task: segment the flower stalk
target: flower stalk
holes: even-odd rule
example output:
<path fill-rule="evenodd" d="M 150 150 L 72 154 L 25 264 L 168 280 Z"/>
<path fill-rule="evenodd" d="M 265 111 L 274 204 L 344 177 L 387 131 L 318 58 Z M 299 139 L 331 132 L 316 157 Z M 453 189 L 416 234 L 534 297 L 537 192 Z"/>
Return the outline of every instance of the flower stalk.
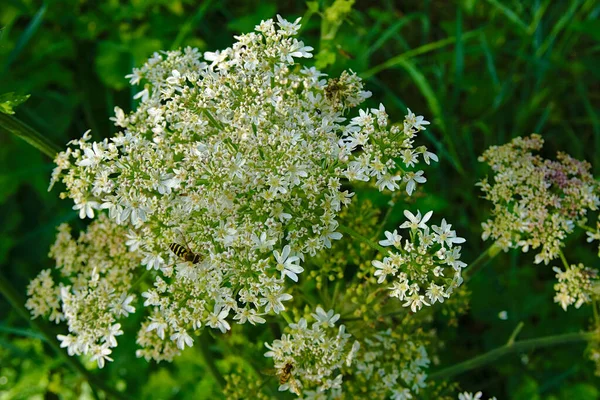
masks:
<path fill-rule="evenodd" d="M 225 388 L 226 382 L 223 376 L 218 369 L 215 362 L 214 363 L 214 358 L 211 354 L 210 345 L 209 341 L 211 338 L 210 334 L 206 330 L 200 339 L 199 347 L 206 365 L 210 373 L 213 377 L 221 389 Z"/>
<path fill-rule="evenodd" d="M 480 254 L 465 270 L 463 277 L 465 282 L 469 281 L 469 280 L 485 266 L 496 256 L 498 255 L 501 250 L 501 248 L 496 241 L 489 247 Z"/>
<path fill-rule="evenodd" d="M 14 117 L 8 114 L 0 113 L 0 131 L 9 134 L 13 134 L 17 136 L 42 152 L 51 158 L 55 157 L 61 149 L 47 138 L 33 128 Z"/>
<path fill-rule="evenodd" d="M 444 380 L 466 372 L 489 364 L 506 355 L 514 353 L 527 351 L 537 348 L 552 347 L 565 344 L 581 342 L 590 340 L 597 334 L 592 332 L 582 332 L 578 333 L 571 333 L 555 335 L 519 341 L 509 342 L 505 345 L 473 358 L 447 368 L 440 370 L 429 375 L 429 380 Z"/>

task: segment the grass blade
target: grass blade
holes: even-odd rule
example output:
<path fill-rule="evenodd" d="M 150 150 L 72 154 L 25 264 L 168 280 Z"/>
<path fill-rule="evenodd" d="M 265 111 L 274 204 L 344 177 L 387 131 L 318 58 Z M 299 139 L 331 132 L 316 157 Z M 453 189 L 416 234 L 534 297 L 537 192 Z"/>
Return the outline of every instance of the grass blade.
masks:
<path fill-rule="evenodd" d="M 465 173 L 460 162 L 453 142 L 448 133 L 447 126 L 445 123 L 441 105 L 436 96 L 433 90 L 425 77 L 410 61 L 402 59 L 397 61 L 397 65 L 403 68 L 411 77 L 427 101 L 429 107 L 437 121 L 437 123 L 441 130 L 450 155 L 451 155 L 450 160 L 454 167 L 461 174 Z"/>
<path fill-rule="evenodd" d="M 448 38 L 427 44 L 401 54 L 390 59 L 383 63 L 372 68 L 361 74 L 362 79 L 367 79 L 376 74 L 384 70 L 396 67 L 397 66 L 401 66 L 400 64 L 409 59 L 453 44 L 456 42 L 456 37 L 453 36 Z M 468 32 L 462 35 L 462 39 L 465 40 L 478 36 L 482 29 L 477 29 Z"/>
<path fill-rule="evenodd" d="M 20 54 L 29 41 L 33 36 L 38 29 L 40 25 L 43 20 L 47 7 L 48 6 L 44 3 L 37 12 L 26 28 L 21 35 L 14 48 L 10 53 L 7 58 L 3 67 L 3 71 L 6 71 L 14 61 Z"/>
<path fill-rule="evenodd" d="M 402 18 L 395 23 L 389 27 L 382 33 L 380 34 L 378 39 L 369 48 L 366 54 L 368 56 L 376 51 L 380 48 L 396 33 L 405 25 L 414 20 L 427 18 L 421 13 L 414 13 L 406 16 Z"/>
<path fill-rule="evenodd" d="M 213 0 L 209 0 L 203 2 L 197 12 L 184 23 L 171 46 L 171 49 L 176 49 L 180 47 L 183 41 L 191 31 L 193 27 L 197 25 L 202 19 L 210 7 Z"/>
<path fill-rule="evenodd" d="M 500 3 L 496 0 L 487 0 L 487 2 L 497 8 L 500 12 L 506 16 L 506 18 L 512 22 L 527 34 L 529 30 L 528 27 L 518 16 L 518 15 L 505 5 Z"/>

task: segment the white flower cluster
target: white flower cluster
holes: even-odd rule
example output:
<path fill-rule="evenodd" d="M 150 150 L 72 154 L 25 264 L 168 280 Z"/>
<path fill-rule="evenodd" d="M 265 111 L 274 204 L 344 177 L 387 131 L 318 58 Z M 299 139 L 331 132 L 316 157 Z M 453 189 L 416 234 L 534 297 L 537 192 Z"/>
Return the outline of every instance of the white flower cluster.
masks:
<path fill-rule="evenodd" d="M 389 275 L 396 277 L 390 290 L 390 296 L 395 297 L 404 302 L 403 307 L 410 307 L 413 312 L 420 310 L 423 305 L 430 306 L 438 302 L 443 303 L 462 282 L 461 271 L 467 265 L 459 259 L 461 247 L 454 245 L 466 242 L 464 238 L 457 237 L 455 231 L 451 229 L 452 225 L 442 219 L 441 226 L 432 225 L 431 230 L 427 224 L 432 215 L 432 210 L 422 216 L 419 210 L 416 215 L 405 209 L 404 214 L 408 220 L 401 225 L 399 229 L 409 229 L 410 238 L 404 240 L 397 230 L 385 232 L 386 239 L 379 242 L 380 245 L 393 248 L 382 261 L 373 260 L 372 264 L 376 269 L 374 276 L 378 277 L 378 283 L 383 283 Z"/>
<path fill-rule="evenodd" d="M 393 191 L 399 189 L 399 182 L 404 182 L 407 194 L 412 195 L 417 183 L 423 183 L 427 181 L 423 175 L 424 171 L 403 171 L 395 160 L 400 158 L 406 168 L 414 167 L 419 161 L 420 154 L 427 165 L 431 160 L 438 161 L 437 155 L 426 150 L 425 146 L 413 148 L 414 138 L 419 131 L 427 129 L 423 126 L 430 124 L 421 116 L 417 116 L 409 110 L 402 127 L 395 125 L 388 128 L 388 118 L 384 108 L 381 104 L 379 109 L 361 110 L 358 117 L 353 118 L 344 133 L 345 154 L 355 151 L 359 146 L 362 150 L 359 156 L 350 161 L 344 173 L 349 180 L 367 181 L 372 177 L 376 178 L 376 185 L 380 191 L 387 189 Z"/>
<path fill-rule="evenodd" d="M 194 49 L 156 53 L 145 65 L 129 76 L 132 84 L 144 83 L 144 89 L 134 97 L 141 99 L 138 109 L 128 115 L 116 107 L 113 122 L 123 130 L 113 138 L 91 144 L 88 132 L 57 157 L 51 185 L 61 180 L 68 190 L 60 196 L 72 198 L 81 218 L 93 218 L 97 210 L 107 210 L 111 221 L 128 227 L 127 244 L 149 270 L 158 270 L 153 287 L 143 294 L 145 306 L 153 309 L 137 341 L 149 347 L 138 354 L 157 359 L 170 359 L 175 351 L 169 347 L 166 355 L 160 355 L 161 340 L 172 340 L 180 350 L 193 344 L 192 331 L 207 326 L 226 332 L 232 319 L 240 323 L 264 323 L 263 314 L 281 312 L 292 297 L 286 290 L 286 277 L 297 282 L 305 254 L 313 255 L 339 238 L 337 216 L 354 194 L 342 189 L 342 181 L 375 181 L 380 190 L 398 190 L 402 181 L 409 195 L 424 179 L 422 171 L 411 171 L 421 158 L 427 163 L 438 158 L 423 146 L 413 148 L 414 136 L 429 123 L 410 111 L 402 126 L 390 126 L 384 107 L 361 111 L 359 116 L 348 121 L 344 114 L 370 96 L 355 73 L 344 72 L 339 78 L 326 80 L 320 70 L 296 65 L 296 59 L 312 57 L 311 48 L 293 37 L 301 25 L 280 19 L 263 21 L 254 32 L 238 36 L 232 47 L 202 56 Z M 174 255 L 173 243 L 189 260 Z"/>
<path fill-rule="evenodd" d="M 426 349 L 421 343 L 408 340 L 402 340 L 402 336 L 390 329 L 376 333 L 372 337 L 364 339 L 364 344 L 356 357 L 356 373 L 357 377 L 365 380 L 364 385 L 369 389 L 369 395 L 373 398 L 390 398 L 396 400 L 406 400 L 416 398 L 414 395 L 418 394 L 421 389 L 425 388 L 427 375 L 424 370 L 429 367 L 430 361 Z"/>
<path fill-rule="evenodd" d="M 90 224 L 86 232 L 82 232 L 77 240 L 72 237 L 68 225 L 62 224 L 59 228 L 57 239 L 49 255 L 56 259 L 56 267 L 60 274 L 60 281 L 68 281 L 68 285 L 54 283 L 50 270 L 44 270 L 29 284 L 27 306 L 33 317 L 48 316 L 50 320 L 58 322 L 66 320 L 69 331 L 69 335 L 58 335 L 62 347 L 66 347 L 70 355 L 79 354 L 91 355 L 93 360 L 97 361 L 99 367 L 103 367 L 106 360 L 112 361 L 109 355 L 117 344 L 116 337 L 123 334 L 118 320 L 136 311 L 132 304 L 135 300 L 135 295 L 130 294 L 135 269 L 140 266 L 141 258 L 128 250 L 123 240 L 125 236 L 125 228 L 119 226 L 102 213 L 99 218 Z"/>
<path fill-rule="evenodd" d="M 554 298 L 554 302 L 560 304 L 562 308 L 566 311 L 569 305 L 573 305 L 578 309 L 585 303 L 591 302 L 594 297 L 597 298 L 599 294 L 600 284 L 596 270 L 586 267 L 581 263 L 578 265 L 572 265 L 564 271 L 557 267 L 553 267 L 558 281 L 554 286 L 556 293 Z"/>
<path fill-rule="evenodd" d="M 344 324 L 336 328 L 335 323 L 341 317 L 332 310 L 325 312 L 319 305 L 315 314 L 311 314 L 315 321 L 309 328 L 306 318 L 302 318 L 296 323 L 289 324 L 289 334 L 283 334 L 281 338 L 265 344 L 269 351 L 265 353 L 265 357 L 271 357 L 280 377 L 280 382 L 285 381 L 279 386 L 280 391 L 289 391 L 307 398 L 321 398 L 322 394 L 329 391 L 332 398 L 341 393 L 342 377 L 340 370 L 344 365 L 350 366 L 359 348 L 359 342 L 355 341 L 353 345 L 348 345 L 351 335 L 346 333 Z M 291 375 L 286 379 L 281 377 L 287 373 Z"/>
<path fill-rule="evenodd" d="M 600 205 L 599 185 L 590 172 L 591 166 L 588 162 L 577 160 L 567 154 L 559 152 L 556 160 L 545 159 L 533 153 L 542 149 L 545 140 L 539 135 L 533 134 L 526 138 L 517 137 L 510 142 L 501 146 L 490 146 L 478 160 L 487 163 L 493 171 L 493 177 L 484 179 L 478 183 L 486 199 L 492 202 L 491 218 L 482 224 L 484 241 L 491 237 L 505 252 L 510 248 L 521 248 L 523 252 L 539 249 L 535 257 L 535 263 L 547 263 L 558 257 L 565 240 L 578 224 L 584 222 L 589 211 L 597 211 Z"/>
<path fill-rule="evenodd" d="M 481 400 L 483 395 L 484 394 L 480 391 L 476 392 L 477 393 L 467 392 L 466 391 L 462 393 L 459 393 L 458 398 L 458 400 Z M 496 400 L 496 396 L 489 398 L 489 400 Z"/>

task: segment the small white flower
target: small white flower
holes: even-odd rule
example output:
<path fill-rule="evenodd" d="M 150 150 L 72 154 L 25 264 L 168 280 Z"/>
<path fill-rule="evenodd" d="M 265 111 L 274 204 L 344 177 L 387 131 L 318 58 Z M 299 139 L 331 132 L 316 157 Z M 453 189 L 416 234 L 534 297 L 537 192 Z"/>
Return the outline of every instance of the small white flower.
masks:
<path fill-rule="evenodd" d="M 429 306 L 430 304 L 426 302 L 424 296 L 420 295 L 417 293 L 413 293 L 412 295 L 406 298 L 406 302 L 402 305 L 405 307 L 409 307 L 410 306 L 412 312 L 414 313 L 421 309 L 423 305 Z"/>
<path fill-rule="evenodd" d="M 170 336 L 170 339 L 177 342 L 177 347 L 181 350 L 185 349 L 186 344 L 188 347 L 192 347 L 194 341 L 189 335 L 186 331 L 180 328 L 178 331 Z"/>
<path fill-rule="evenodd" d="M 93 167 L 99 164 L 104 158 L 104 150 L 101 143 L 95 142 L 92 144 L 92 148 L 87 147 L 83 148 L 84 154 L 84 158 L 76 163 L 78 166 L 89 167 Z"/>
<path fill-rule="evenodd" d="M 156 318 L 150 317 L 150 321 L 152 321 L 145 330 L 148 332 L 155 330 L 160 339 L 164 339 L 165 335 L 165 330 L 166 330 L 168 326 L 165 322 L 161 320 Z"/>
<path fill-rule="evenodd" d="M 172 189 L 176 189 L 180 184 L 180 180 L 174 177 L 174 174 L 161 174 L 158 181 L 155 185 L 156 190 L 162 195 L 169 194 L 171 193 Z"/>
<path fill-rule="evenodd" d="M 340 318 L 340 314 L 334 314 L 334 310 L 329 310 L 326 314 L 322 307 L 318 306 L 316 309 L 316 314 L 311 314 L 317 321 L 318 324 L 325 325 L 329 327 L 334 327 L 336 321 Z"/>
<path fill-rule="evenodd" d="M 451 230 L 452 225 L 447 223 L 445 219 L 442 219 L 441 225 L 440 227 L 433 225 L 432 228 L 435 233 L 434 238 L 437 242 L 443 246 L 446 245 L 451 248 L 453 244 L 457 244 L 464 243 L 466 239 L 457 236 L 455 231 Z"/>
<path fill-rule="evenodd" d="M 181 75 L 179 71 L 177 70 L 173 70 L 172 73 L 172 75 L 167 78 L 166 81 L 168 83 L 171 85 L 180 85 L 181 81 Z"/>
<path fill-rule="evenodd" d="M 260 304 L 265 306 L 265 312 L 267 313 L 271 310 L 278 314 L 286 309 L 285 308 L 282 302 L 287 301 L 292 299 L 292 296 L 286 293 L 276 294 L 278 293 L 270 293 L 267 297 L 260 299 Z"/>
<path fill-rule="evenodd" d="M 114 108 L 115 117 L 110 117 L 109 120 L 113 121 L 115 124 L 115 126 L 119 126 L 125 128 L 129 122 L 129 121 L 124 112 L 120 107 L 116 106 Z"/>
<path fill-rule="evenodd" d="M 103 368 L 105 364 L 105 361 L 113 361 L 113 359 L 108 356 L 112 353 L 112 350 L 108 348 L 108 344 L 106 343 L 101 346 L 95 346 L 91 349 L 93 354 L 90 360 L 93 361 L 97 361 L 98 367 Z"/>
<path fill-rule="evenodd" d="M 411 197 L 412 193 L 416 187 L 416 183 L 425 183 L 427 179 L 423 176 L 424 172 L 425 171 L 419 170 L 421 171 L 413 172 L 408 172 L 404 175 L 403 179 L 406 183 L 407 181 L 406 190 L 407 194 Z"/>
<path fill-rule="evenodd" d="M 389 258 L 385 258 L 383 262 L 374 259 L 371 263 L 377 269 L 374 273 L 374 276 L 379 277 L 377 282 L 380 284 L 384 282 L 388 274 L 389 275 L 395 275 L 398 269 L 390 263 Z"/>
<path fill-rule="evenodd" d="M 429 299 L 431 303 L 431 304 L 435 304 L 437 302 L 443 303 L 445 299 L 451 296 L 447 293 L 446 293 L 443 286 L 439 286 L 437 285 L 433 282 L 431 282 L 430 285 L 426 291 L 426 295 Z"/>
<path fill-rule="evenodd" d="M 224 307 L 220 305 L 215 305 L 213 313 L 210 314 L 206 322 L 207 325 L 213 328 L 218 329 L 223 333 L 224 333 L 231 329 L 230 325 L 226 320 L 230 310 L 228 307 Z"/>
<path fill-rule="evenodd" d="M 239 324 L 243 324 L 247 321 L 254 325 L 258 324 L 262 324 L 267 321 L 263 318 L 253 309 L 244 308 L 234 316 L 234 320 L 237 320 Z"/>
<path fill-rule="evenodd" d="M 299 17 L 292 23 L 284 19 L 278 14 L 277 17 L 278 23 L 277 23 L 280 27 L 281 28 L 280 32 L 287 35 L 292 36 L 296 35 L 298 32 L 301 26 L 300 21 L 301 21 L 301 17 Z"/>
<path fill-rule="evenodd" d="M 397 281 L 393 282 L 393 286 L 389 288 L 391 290 L 390 295 L 392 297 L 396 297 L 401 301 L 403 301 L 406 296 L 407 291 L 409 290 L 409 286 L 406 280 L 399 280 L 401 281 Z"/>
<path fill-rule="evenodd" d="M 111 310 L 117 317 L 122 316 L 128 317 L 130 313 L 135 313 L 135 308 L 130 304 L 134 299 L 134 295 L 127 295 L 127 293 L 123 293 L 117 302 L 115 302 L 111 308 Z"/>
<path fill-rule="evenodd" d="M 386 189 L 394 191 L 400 187 L 396 182 L 402 180 L 402 176 L 394 175 L 387 173 L 381 176 L 377 181 L 376 184 L 380 192 Z"/>
<path fill-rule="evenodd" d="M 283 249 L 282 253 L 279 253 L 276 249 L 273 253 L 274 257 L 277 263 L 276 269 L 281 272 L 281 276 L 282 280 L 286 275 L 295 282 L 298 282 L 298 274 L 304 271 L 302 267 L 295 263 L 300 259 L 296 256 L 290 256 L 291 249 L 289 245 L 286 245 Z"/>
<path fill-rule="evenodd" d="M 378 242 L 382 246 L 393 246 L 397 248 L 401 248 L 401 244 L 402 236 L 398 234 L 397 230 L 392 231 L 394 232 L 385 231 L 384 233 L 386 237 L 386 240 L 382 240 Z"/>
<path fill-rule="evenodd" d="M 150 269 L 158 270 L 166 263 L 160 254 L 155 254 L 147 253 L 142 261 L 142 265 L 145 265 L 147 270 L 152 270 Z"/>
<path fill-rule="evenodd" d="M 102 338 L 108 345 L 110 347 L 116 347 L 118 343 L 117 344 L 116 336 L 122 335 L 124 333 L 121 329 L 121 325 L 122 324 L 118 323 L 117 324 L 111 325 L 106 333 Z"/>
<path fill-rule="evenodd" d="M 83 220 L 86 216 L 89 218 L 94 218 L 94 209 L 99 209 L 99 203 L 95 201 L 82 200 L 81 202 L 77 203 L 73 206 L 73 210 L 79 210 L 79 217 Z"/>
<path fill-rule="evenodd" d="M 459 394 L 458 397 L 459 400 L 478 400 L 482 398 L 482 392 L 480 391 L 474 394 L 471 392 L 465 392 L 467 391 L 464 392 Z"/>
<path fill-rule="evenodd" d="M 325 248 L 331 248 L 331 240 L 339 240 L 344 236 L 340 233 L 335 231 L 338 227 L 338 223 L 336 222 L 331 224 L 330 224 L 329 228 L 326 230 L 325 234 L 321 236 L 321 239 Z"/>
<path fill-rule="evenodd" d="M 259 238 L 255 233 L 252 234 L 251 239 L 253 243 L 252 249 L 257 250 L 262 253 L 272 250 L 274 245 L 277 241 L 274 239 L 267 239 L 267 232 L 262 232 Z"/>
<path fill-rule="evenodd" d="M 404 212 L 405 217 L 409 220 L 400 225 L 400 229 L 409 228 L 412 230 L 422 229 L 426 229 L 428 228 L 426 224 L 431 217 L 434 211 L 428 211 L 422 218 L 419 210 L 416 216 L 406 209 Z"/>
<path fill-rule="evenodd" d="M 410 109 L 406 109 L 408 113 L 405 118 L 411 126 L 417 130 L 418 131 L 427 129 L 422 125 L 429 125 L 430 123 L 431 122 L 425 120 L 423 116 L 416 116 Z"/>
<path fill-rule="evenodd" d="M 433 153 L 428 151 L 424 151 L 422 154 L 425 162 L 428 166 L 430 164 L 430 160 L 432 160 L 436 162 L 439 162 L 438 156 L 437 155 Z"/>
<path fill-rule="evenodd" d="M 146 298 L 146 300 L 143 305 L 146 307 L 151 306 L 155 306 L 159 305 L 160 301 L 160 298 L 158 294 L 155 290 L 149 290 L 147 291 L 142 293 L 142 297 Z"/>
<path fill-rule="evenodd" d="M 68 355 L 71 356 L 78 354 L 79 354 L 78 346 L 78 342 L 76 337 L 72 335 L 59 335 L 61 334 L 57 335 L 57 339 L 61 342 L 60 345 L 61 348 L 67 348 Z"/>

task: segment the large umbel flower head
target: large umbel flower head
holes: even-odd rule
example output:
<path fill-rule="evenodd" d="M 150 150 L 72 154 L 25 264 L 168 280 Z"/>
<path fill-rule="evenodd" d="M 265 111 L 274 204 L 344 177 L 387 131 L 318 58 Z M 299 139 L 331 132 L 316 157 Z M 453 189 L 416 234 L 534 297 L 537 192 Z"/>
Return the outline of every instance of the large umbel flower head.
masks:
<path fill-rule="evenodd" d="M 313 255 L 341 237 L 336 219 L 341 209 L 350 202 L 354 193 L 341 189 L 344 181 L 374 181 L 380 190 L 405 188 L 410 195 L 418 183 L 424 183 L 423 171 L 411 171 L 421 159 L 427 163 L 438 158 L 423 146 L 413 148 L 414 137 L 428 122 L 410 112 L 402 125 L 390 125 L 384 108 L 361 110 L 357 118 L 348 119 L 343 116 L 370 96 L 354 72 L 345 72 L 338 78 L 327 80 L 321 71 L 296 64 L 298 59 L 312 57 L 312 48 L 294 38 L 300 25 L 280 19 L 264 21 L 251 33 L 238 36 L 232 47 L 202 56 L 194 49 L 156 53 L 144 66 L 129 76 L 132 84 L 144 83 L 144 89 L 134 97 L 142 99 L 138 109 L 128 115 L 116 107 L 114 121 L 121 130 L 115 137 L 91 144 L 88 132 L 57 157 L 51 184 L 61 180 L 67 187 L 62 196 L 72 198 L 81 218 L 93 218 L 97 210 L 106 210 L 112 222 L 128 228 L 126 244 L 139 255 L 147 269 L 158 271 L 153 288 L 143 293 L 144 305 L 153 309 L 137 341 L 153 349 L 139 355 L 160 360 L 161 341 L 169 339 L 180 349 L 193 344 L 192 331 L 206 325 L 222 331 L 229 330 L 231 319 L 240 323 L 264 323 L 263 314 L 281 312 L 292 297 L 286 290 L 286 283 L 298 280 L 305 254 Z M 172 243 L 178 244 L 180 258 L 169 250 Z M 180 254 L 184 251 L 191 254 L 187 262 Z"/>
<path fill-rule="evenodd" d="M 564 153 L 559 152 L 556 161 L 546 159 L 532 153 L 541 150 L 544 142 L 540 135 L 534 134 L 526 138 L 517 137 L 507 144 L 500 146 L 491 146 L 478 160 L 486 163 L 493 169 L 493 179 L 485 179 L 478 183 L 486 199 L 492 202 L 492 218 L 482 224 L 484 241 L 491 237 L 505 251 L 511 248 L 521 248 L 525 253 L 530 249 L 539 249 L 535 257 L 535 263 L 548 263 L 558 257 L 567 235 L 571 233 L 576 225 L 585 220 L 588 210 L 596 211 L 600 205 L 599 186 L 590 172 L 591 165 L 584 161 L 579 161 Z"/>

